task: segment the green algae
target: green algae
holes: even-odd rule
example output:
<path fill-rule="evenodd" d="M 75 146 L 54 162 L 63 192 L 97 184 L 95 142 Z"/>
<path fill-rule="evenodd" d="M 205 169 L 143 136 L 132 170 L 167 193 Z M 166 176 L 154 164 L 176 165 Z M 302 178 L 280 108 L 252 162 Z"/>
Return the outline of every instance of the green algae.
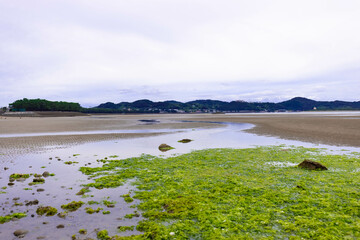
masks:
<path fill-rule="evenodd" d="M 41 206 L 37 208 L 36 213 L 41 216 L 45 214 L 45 216 L 53 216 L 57 213 L 57 209 L 53 207 L 49 206 Z"/>
<path fill-rule="evenodd" d="M 30 174 L 25 174 L 15 173 L 13 174 L 12 174 L 8 177 L 11 179 L 28 178 L 30 177 Z"/>
<path fill-rule="evenodd" d="M 78 210 L 78 209 L 85 203 L 81 201 L 75 202 L 77 201 L 73 201 L 67 204 L 61 205 L 61 208 L 67 210 L 71 212 Z"/>
<path fill-rule="evenodd" d="M 88 207 L 84 209 L 87 211 L 85 212 L 89 214 L 98 213 L 102 210 L 104 209 L 102 208 L 100 208 L 100 207 L 96 209 L 97 210 L 90 208 L 92 207 Z"/>
<path fill-rule="evenodd" d="M 108 240 L 112 238 L 108 235 L 108 231 L 106 230 L 100 230 L 102 231 L 98 231 L 97 234 L 97 238 L 100 240 Z"/>
<path fill-rule="evenodd" d="M 125 194 L 121 196 L 124 198 L 125 202 L 129 203 L 134 201 L 134 199 L 130 197 L 130 194 Z"/>
<path fill-rule="evenodd" d="M 329 155 L 317 149 L 302 148 L 259 147 L 247 149 L 212 149 L 197 151 L 187 154 L 165 158 L 143 155 L 139 157 L 120 160 L 106 160 L 102 168 L 80 168 L 82 172 L 96 179 L 88 186 L 107 187 L 115 187 L 120 186 L 129 179 L 135 179 L 134 185 L 138 188 L 133 197 L 141 201 L 138 207 L 145 219 L 139 222 L 135 229 L 144 232 L 141 236 L 128 237 L 131 239 L 172 239 L 174 235 L 178 239 L 302 239 L 329 239 L 360 238 L 360 195 L 358 191 L 360 184 L 360 159 L 353 155 Z M 324 172 L 303 170 L 295 166 L 307 158 L 324 164 L 329 170 Z M 135 217 L 129 214 L 124 218 Z"/>
<path fill-rule="evenodd" d="M 118 230 L 119 232 L 132 231 L 134 230 L 135 226 L 118 226 Z"/>
<path fill-rule="evenodd" d="M 115 203 L 116 205 L 116 201 L 112 201 L 104 200 L 102 202 L 105 206 L 109 207 L 113 207 L 114 205 Z"/>
<path fill-rule="evenodd" d="M 78 195 L 83 195 L 88 192 L 90 192 L 89 187 L 85 187 L 83 188 L 77 193 L 75 194 Z"/>
<path fill-rule="evenodd" d="M 0 224 L 3 224 L 10 221 L 14 219 L 18 219 L 28 216 L 24 213 L 15 213 L 8 215 L 4 216 L 0 216 Z"/>
<path fill-rule="evenodd" d="M 87 204 L 91 205 L 95 204 L 99 204 L 101 203 L 96 201 L 90 200 L 92 201 L 88 201 Z"/>
<path fill-rule="evenodd" d="M 64 164 L 69 165 L 76 164 L 80 162 L 72 161 L 67 161 L 65 162 L 64 163 Z"/>

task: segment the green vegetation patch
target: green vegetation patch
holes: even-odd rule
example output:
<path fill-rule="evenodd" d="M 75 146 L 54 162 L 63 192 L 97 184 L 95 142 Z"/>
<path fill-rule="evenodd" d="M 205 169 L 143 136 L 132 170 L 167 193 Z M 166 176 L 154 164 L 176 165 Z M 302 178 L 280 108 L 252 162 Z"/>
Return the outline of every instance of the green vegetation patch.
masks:
<path fill-rule="evenodd" d="M 89 214 L 98 213 L 102 210 L 104 209 L 102 208 L 100 208 L 100 207 L 96 209 L 90 208 L 92 207 L 88 207 L 84 209 L 87 211 L 85 212 Z"/>
<path fill-rule="evenodd" d="M 12 174 L 8 177 L 11 179 L 27 178 L 28 178 L 32 175 L 28 174 L 15 173 L 13 174 Z"/>
<path fill-rule="evenodd" d="M 53 216 L 57 213 L 57 209 L 53 207 L 49 206 L 41 206 L 37 208 L 36 213 L 39 215 L 44 215 L 45 213 L 45 216 Z"/>
<path fill-rule="evenodd" d="M 64 163 L 64 164 L 69 165 L 76 164 L 80 162 L 72 161 L 67 161 L 65 162 Z"/>
<path fill-rule="evenodd" d="M 75 194 L 78 195 L 83 195 L 88 192 L 90 192 L 89 187 L 85 187 L 83 188 L 77 193 Z"/>
<path fill-rule="evenodd" d="M 125 202 L 129 203 L 134 201 L 134 199 L 130 197 L 130 194 L 125 194 L 121 196 L 124 198 Z"/>
<path fill-rule="evenodd" d="M 14 219 L 18 219 L 28 216 L 24 213 L 12 213 L 14 214 L 4 216 L 0 216 L 0 224 L 2 224 L 10 221 Z"/>
<path fill-rule="evenodd" d="M 81 201 L 75 202 L 77 201 L 73 201 L 67 204 L 61 205 L 61 208 L 67 210 L 71 212 L 78 210 L 78 209 L 85 203 Z"/>
<path fill-rule="evenodd" d="M 98 232 L 97 233 L 97 238 L 100 240 L 107 240 L 112 238 L 110 236 L 109 238 L 108 232 L 107 230 L 102 230 Z"/>
<path fill-rule="evenodd" d="M 133 226 L 118 226 L 118 231 L 121 232 L 129 231 L 133 231 L 135 227 Z"/>
<path fill-rule="evenodd" d="M 165 158 L 143 155 L 141 157 L 107 161 L 102 168 L 82 168 L 81 171 L 95 178 L 94 183 L 103 186 L 115 187 L 130 179 L 134 179 L 138 190 L 133 197 L 142 201 L 138 207 L 145 219 L 139 222 L 136 229 L 145 233 L 134 238 L 168 239 L 176 237 L 178 239 L 262 239 L 268 238 L 281 239 L 360 239 L 360 203 L 358 190 L 360 186 L 360 158 L 355 155 L 329 155 L 316 149 L 298 148 L 283 149 L 279 147 L 259 147 L 247 149 L 209 149 L 173 157 Z M 296 167 L 305 159 L 319 162 L 327 167 L 329 171 L 310 171 Z M 133 217 L 133 214 L 127 214 L 126 218 Z"/>

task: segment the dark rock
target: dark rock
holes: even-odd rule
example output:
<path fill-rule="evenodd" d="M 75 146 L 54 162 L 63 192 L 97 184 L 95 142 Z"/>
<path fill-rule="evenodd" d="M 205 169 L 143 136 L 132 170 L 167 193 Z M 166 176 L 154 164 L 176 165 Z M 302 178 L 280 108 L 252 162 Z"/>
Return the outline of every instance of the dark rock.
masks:
<path fill-rule="evenodd" d="M 39 202 L 36 198 L 35 200 L 27 202 L 25 205 L 28 206 L 35 205 L 39 204 Z"/>
<path fill-rule="evenodd" d="M 38 177 L 37 177 L 33 179 L 33 183 L 44 183 L 45 181 L 45 179 Z"/>
<path fill-rule="evenodd" d="M 166 144 L 161 144 L 158 148 L 160 151 L 165 152 L 170 150 L 174 148 Z"/>
<path fill-rule="evenodd" d="M 64 219 L 66 218 L 67 214 L 66 212 L 60 212 L 62 213 L 58 213 L 57 216 Z"/>
<path fill-rule="evenodd" d="M 51 174 L 47 171 L 46 171 L 42 174 L 43 177 L 47 177 Z"/>
<path fill-rule="evenodd" d="M 59 225 L 55 227 L 59 229 L 61 228 L 65 228 L 66 227 L 62 224 L 59 224 Z"/>
<path fill-rule="evenodd" d="M 42 188 L 40 188 L 36 190 L 38 191 L 36 192 L 42 192 L 46 190 Z"/>
<path fill-rule="evenodd" d="M 25 235 L 29 232 L 27 230 L 19 229 L 17 230 L 13 233 L 16 237 L 21 238 L 25 237 Z"/>
<path fill-rule="evenodd" d="M 19 178 L 17 179 L 16 180 L 16 181 L 21 182 L 27 181 L 26 180 L 26 178 Z"/>
<path fill-rule="evenodd" d="M 183 140 L 179 140 L 178 142 L 183 143 L 188 143 L 192 141 L 191 139 L 181 139 Z"/>
<path fill-rule="evenodd" d="M 15 184 L 13 182 L 9 182 L 8 185 L 9 186 L 13 186 Z"/>
<path fill-rule="evenodd" d="M 305 160 L 299 164 L 298 167 L 305 169 L 312 170 L 328 170 L 325 166 L 317 162 L 309 160 Z"/>

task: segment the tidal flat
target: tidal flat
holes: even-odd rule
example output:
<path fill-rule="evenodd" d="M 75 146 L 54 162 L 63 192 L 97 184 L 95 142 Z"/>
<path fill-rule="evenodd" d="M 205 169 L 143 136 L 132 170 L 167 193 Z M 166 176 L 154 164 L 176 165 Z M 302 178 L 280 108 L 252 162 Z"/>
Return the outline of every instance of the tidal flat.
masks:
<path fill-rule="evenodd" d="M 66 134 L 73 131 L 70 118 L 49 120 L 66 124 L 66 131 L 57 131 L 52 136 L 50 123 L 42 129 L 37 119 L 32 119 L 31 126 L 38 126 L 37 131 L 22 132 L 35 136 L 2 136 L 1 143 L 12 142 L 0 146 L 0 236 L 5 239 L 17 239 L 14 233 L 24 234 L 24 239 L 204 239 L 320 239 L 359 238 L 359 231 L 359 194 L 355 193 L 359 186 L 359 156 L 357 147 L 322 145 L 257 135 L 246 132 L 253 128 L 251 124 L 210 121 L 199 123 L 196 116 L 189 116 L 192 120 L 172 116 L 173 118 L 158 116 L 140 116 L 127 117 L 121 122 L 121 116 L 92 116 L 84 120 L 93 122 L 82 134 L 71 136 Z M 311 171 L 300 169 L 296 166 L 304 159 L 318 161 L 328 167 L 329 171 Z M 158 146 L 164 143 L 169 144 L 172 148 L 166 152 L 159 151 Z M 7 130 L 6 134 L 23 134 Z M 76 137 L 74 141 L 65 140 Z M 112 133 L 101 131 L 117 131 Z"/>

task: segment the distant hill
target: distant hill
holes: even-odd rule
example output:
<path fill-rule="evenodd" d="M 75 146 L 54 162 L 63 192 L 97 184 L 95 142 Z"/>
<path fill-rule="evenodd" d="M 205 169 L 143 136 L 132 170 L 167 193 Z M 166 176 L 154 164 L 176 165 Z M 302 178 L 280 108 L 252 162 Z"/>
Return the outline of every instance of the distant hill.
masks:
<path fill-rule="evenodd" d="M 147 99 L 138 100 L 134 102 L 121 102 L 116 104 L 111 102 L 104 103 L 94 108 L 87 109 L 91 112 L 103 112 L 131 113 L 129 112 L 138 113 L 156 113 L 165 112 L 169 113 L 196 112 L 256 112 L 295 111 L 326 110 L 360 110 L 360 101 L 356 102 L 334 101 L 317 101 L 301 97 L 297 97 L 286 101 L 278 103 L 264 102 L 256 102 L 234 101 L 228 102 L 216 100 L 198 100 L 186 102 L 184 103 L 176 101 L 153 102 Z"/>
<path fill-rule="evenodd" d="M 67 111 L 89 113 L 192 113 L 196 112 L 201 113 L 230 112 L 264 112 L 287 111 L 292 111 L 331 110 L 360 110 L 360 101 L 355 102 L 335 101 L 317 101 L 301 97 L 297 97 L 292 99 L 278 103 L 264 102 L 256 102 L 234 101 L 228 102 L 216 100 L 196 100 L 183 103 L 178 101 L 171 100 L 167 101 L 154 102 L 147 99 L 143 99 L 132 102 L 123 102 L 117 103 L 109 102 L 103 103 L 93 108 L 82 108 L 79 103 L 67 102 L 54 102 L 42 99 L 26 99 L 18 100 L 10 104 L 12 111 Z"/>

